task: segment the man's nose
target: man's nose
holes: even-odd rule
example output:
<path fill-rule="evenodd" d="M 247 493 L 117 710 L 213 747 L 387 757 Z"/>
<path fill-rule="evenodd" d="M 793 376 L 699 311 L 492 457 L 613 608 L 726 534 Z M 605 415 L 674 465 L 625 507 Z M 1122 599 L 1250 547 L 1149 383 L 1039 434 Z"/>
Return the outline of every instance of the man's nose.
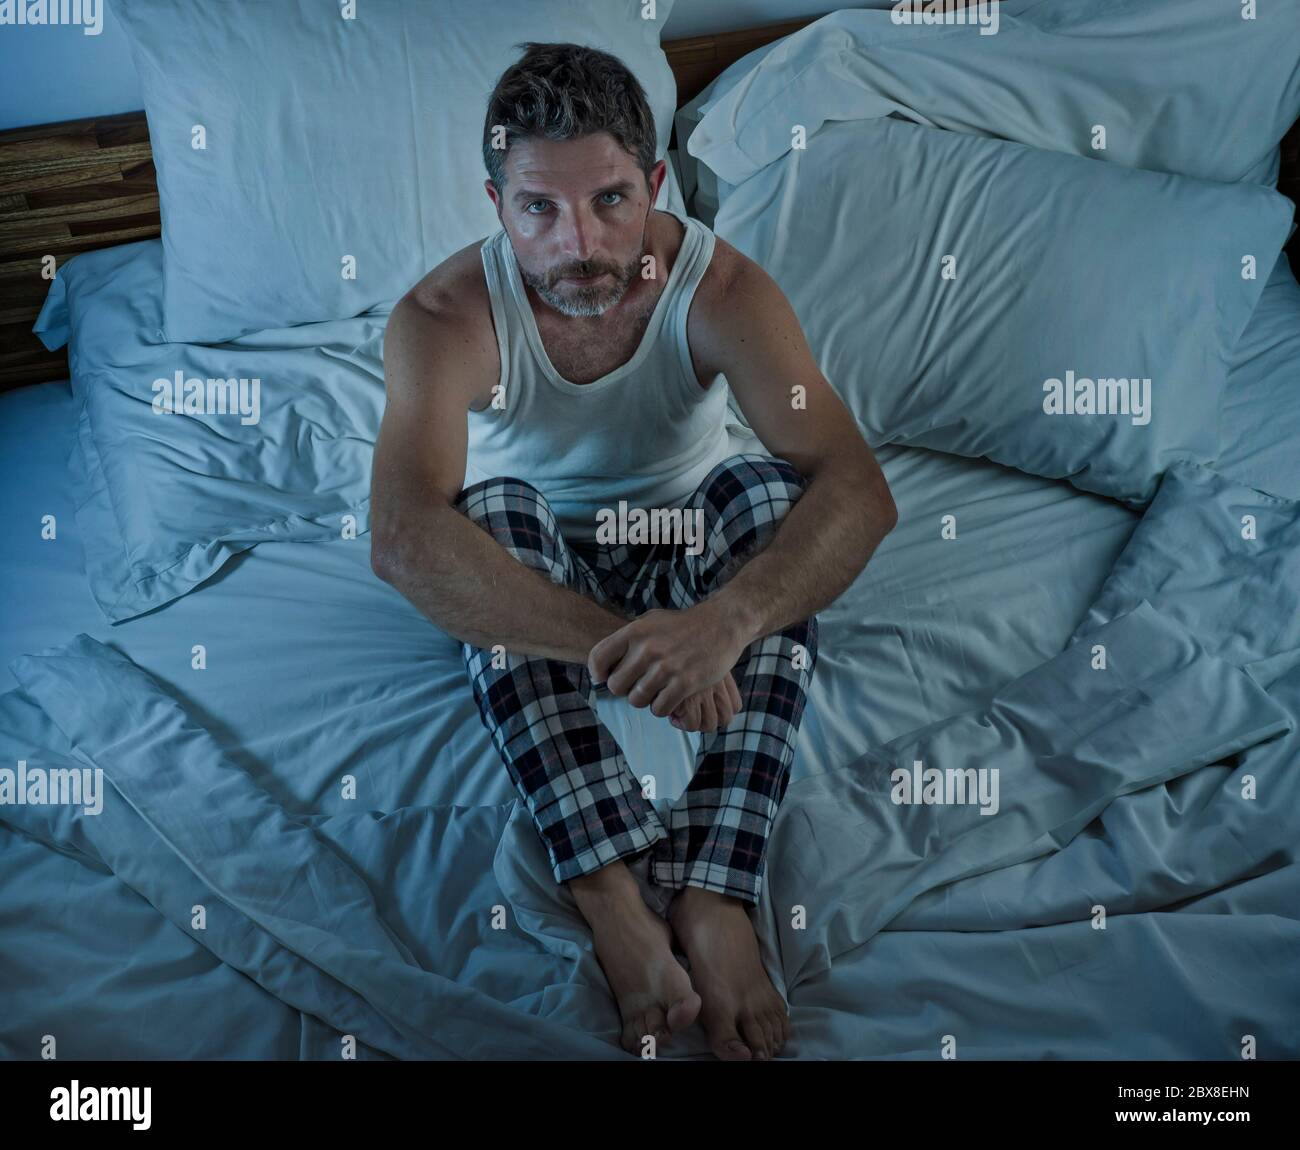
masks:
<path fill-rule="evenodd" d="M 575 217 L 569 225 L 569 238 L 566 248 L 571 263 L 587 265 L 599 249 L 598 226 L 595 221 L 577 218 Z"/>

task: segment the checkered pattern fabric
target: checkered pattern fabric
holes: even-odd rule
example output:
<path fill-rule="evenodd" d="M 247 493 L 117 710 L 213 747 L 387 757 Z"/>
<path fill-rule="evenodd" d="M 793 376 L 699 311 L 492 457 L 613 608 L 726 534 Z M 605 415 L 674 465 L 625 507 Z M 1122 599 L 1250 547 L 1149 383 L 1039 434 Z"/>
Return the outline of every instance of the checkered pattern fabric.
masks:
<path fill-rule="evenodd" d="M 744 705 L 725 728 L 703 734 L 692 781 L 663 823 L 592 704 L 594 688 L 585 665 L 461 645 L 480 714 L 546 846 L 557 883 L 650 850 L 649 881 L 666 888 L 698 886 L 756 903 L 760 895 L 768 834 L 786 786 L 817 648 L 817 621 L 814 617 L 749 644 L 732 672 Z M 463 489 L 456 506 L 522 563 L 587 596 L 633 617 L 653 608 L 684 609 L 718 589 L 748 556 L 765 545 L 806 486 L 801 475 L 785 460 L 747 452 L 720 461 L 682 508 L 703 511 L 704 546 L 692 555 L 686 543 L 583 545 L 565 542 L 544 496 L 527 482 L 502 476 Z"/>

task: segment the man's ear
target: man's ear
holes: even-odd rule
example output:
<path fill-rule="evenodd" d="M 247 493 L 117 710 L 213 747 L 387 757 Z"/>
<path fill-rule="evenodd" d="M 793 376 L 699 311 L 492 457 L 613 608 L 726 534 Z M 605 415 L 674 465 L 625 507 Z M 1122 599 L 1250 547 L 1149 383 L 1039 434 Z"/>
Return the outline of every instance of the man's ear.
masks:
<path fill-rule="evenodd" d="M 666 177 L 667 167 L 666 160 L 658 160 L 651 170 L 648 188 L 649 192 L 649 200 L 651 207 L 657 202 L 660 190 Z"/>

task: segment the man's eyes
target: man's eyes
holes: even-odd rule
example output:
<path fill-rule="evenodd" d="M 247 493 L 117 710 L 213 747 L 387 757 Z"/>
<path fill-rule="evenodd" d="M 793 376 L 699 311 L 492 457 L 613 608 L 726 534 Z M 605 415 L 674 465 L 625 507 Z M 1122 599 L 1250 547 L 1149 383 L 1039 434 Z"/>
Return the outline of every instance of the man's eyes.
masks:
<path fill-rule="evenodd" d="M 525 212 L 528 214 L 540 214 L 528 210 L 536 204 L 549 204 L 551 201 L 539 199 L 532 201 L 525 205 Z M 602 198 L 606 196 L 618 197 L 615 202 L 606 206 L 616 206 L 616 203 L 622 201 L 622 193 L 610 192 L 602 194 Z"/>

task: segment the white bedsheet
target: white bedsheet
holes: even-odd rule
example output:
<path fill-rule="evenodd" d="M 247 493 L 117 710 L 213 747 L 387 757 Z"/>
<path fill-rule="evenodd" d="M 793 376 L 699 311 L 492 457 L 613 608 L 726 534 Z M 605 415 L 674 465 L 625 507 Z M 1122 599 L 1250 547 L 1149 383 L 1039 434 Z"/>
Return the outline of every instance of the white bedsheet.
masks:
<path fill-rule="evenodd" d="M 0 483 L 11 530 L 0 541 L 0 598 L 12 606 L 0 643 L 6 677 L 11 660 L 86 633 L 118 649 L 171 687 L 243 752 L 252 769 L 291 807 L 314 812 L 336 810 L 340 773 L 361 772 L 375 810 L 440 803 L 487 804 L 508 801 L 514 793 L 475 709 L 456 644 L 370 571 L 368 535 L 349 542 L 267 544 L 236 557 L 201 588 L 166 607 L 122 624 L 108 625 L 84 586 L 64 459 L 71 441 L 73 402 L 64 383 L 14 391 L 0 399 Z M 841 767 L 866 747 L 985 702 L 999 687 L 1059 651 L 1087 609 L 1138 518 L 1116 503 L 991 464 L 915 449 L 889 447 L 879 454 L 900 510 L 900 522 L 851 589 L 822 615 L 819 659 L 791 778 Z M 660 806 L 672 802 L 690 779 L 694 738 L 614 698 L 598 705 L 638 775 L 655 775 Z M 371 778 L 368 765 L 395 746 L 404 768 Z M 41 516 L 56 515 L 57 539 L 40 539 Z M 411 727 L 412 694 L 428 721 Z M 944 515 L 955 517 L 956 538 L 943 538 Z M 206 669 L 193 668 L 195 646 L 204 648 Z"/>

